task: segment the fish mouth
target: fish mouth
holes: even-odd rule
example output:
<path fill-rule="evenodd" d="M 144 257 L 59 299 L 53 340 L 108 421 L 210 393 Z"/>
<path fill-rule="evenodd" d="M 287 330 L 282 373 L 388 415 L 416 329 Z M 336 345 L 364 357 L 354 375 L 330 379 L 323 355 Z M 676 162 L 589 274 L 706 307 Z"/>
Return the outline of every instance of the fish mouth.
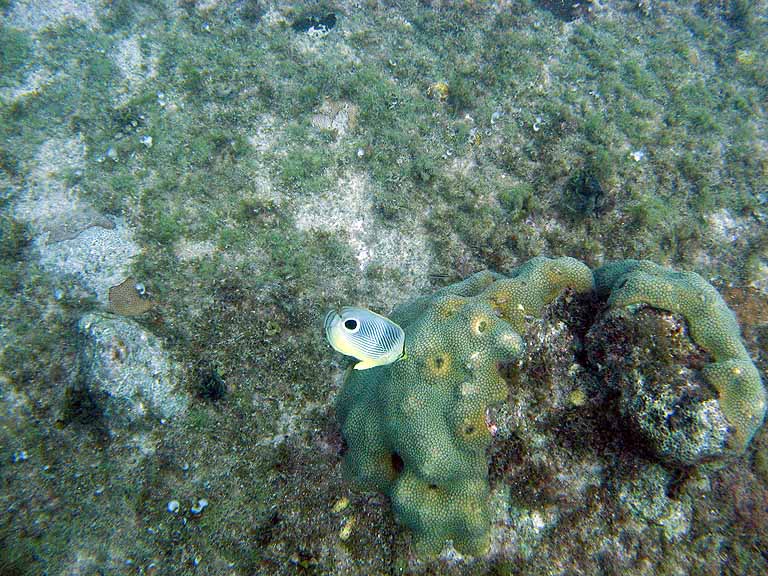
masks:
<path fill-rule="evenodd" d="M 334 322 L 339 316 L 338 312 L 334 309 L 330 309 L 326 314 L 324 320 L 324 330 L 327 335 Z"/>

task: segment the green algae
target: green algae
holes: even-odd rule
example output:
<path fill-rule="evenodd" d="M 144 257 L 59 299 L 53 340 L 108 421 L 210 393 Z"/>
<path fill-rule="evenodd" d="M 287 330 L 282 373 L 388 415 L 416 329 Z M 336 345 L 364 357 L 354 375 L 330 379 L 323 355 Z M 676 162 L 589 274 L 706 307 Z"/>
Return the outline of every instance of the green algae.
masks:
<path fill-rule="evenodd" d="M 0 25 L 0 86 L 12 85 L 20 79 L 32 55 L 32 43 L 30 38 L 26 33 L 4 25 Z"/>
<path fill-rule="evenodd" d="M 741 3 L 729 3 L 726 22 L 713 2 L 696 9 L 673 7 L 648 20 L 633 12 L 576 22 L 569 29 L 531 1 L 491 14 L 481 6 L 405 6 L 396 20 L 382 5 L 340 10 L 338 30 L 309 48 L 288 24 L 317 5 L 286 11 L 284 23 L 269 24 L 254 5 L 220 3 L 204 11 L 185 1 L 176 15 L 156 2 L 115 2 L 99 14 L 99 30 L 68 20 L 37 34 L 2 28 L 2 86 L 17 86 L 43 65 L 54 74 L 50 81 L 0 107 L 1 170 L 19 189 L 24 187 L 39 144 L 54 135 L 82 135 L 88 151 L 84 173 L 71 176 L 67 184 L 104 213 L 128 216 L 145 251 L 133 265 L 164 303 L 148 324 L 186 366 L 214 356 L 233 392 L 222 404 L 192 411 L 188 430 L 177 438 L 178 459 L 193 460 L 200 445 L 218 456 L 202 467 L 202 475 L 233 468 L 232 460 L 268 460 L 269 466 L 233 475 L 244 486 L 280 485 L 276 493 L 231 491 L 230 500 L 178 536 L 165 515 L 164 475 L 145 477 L 137 519 L 163 524 L 158 537 L 142 536 L 134 562 L 147 566 L 158 552 L 186 567 L 195 558 L 178 552 L 177 537 L 210 559 L 215 546 L 243 572 L 334 569 L 320 552 L 335 538 L 337 527 L 325 518 L 314 533 L 305 520 L 323 514 L 318 492 L 293 492 L 285 485 L 316 475 L 335 475 L 334 461 L 315 462 L 308 431 L 319 420 L 298 421 L 303 436 L 286 448 L 247 451 L 252 436 L 268 437 L 281 413 L 299 414 L 303 402 L 327 403 L 332 376 L 325 347 L 314 329 L 314 312 L 336 301 L 378 297 L 387 281 L 407 285 L 406 276 L 377 265 L 361 273 L 343 235 L 297 230 L 293 215 L 307 198 L 335 187 L 338 176 L 353 168 L 373 180 L 375 214 L 395 225 L 426 215 L 426 234 L 436 254 L 434 270 L 453 279 L 487 266 L 505 270 L 538 253 L 577 255 L 593 263 L 605 257 L 647 257 L 691 268 L 709 253 L 714 259 L 706 272 L 737 280 L 743 273 L 727 242 L 707 238 L 707 216 L 726 206 L 736 217 L 762 210 L 758 196 L 766 159 L 757 143 L 764 129 L 744 118 L 764 101 L 766 63 L 747 54 L 765 54 L 764 23 Z M 46 371 L 67 359 L 67 324 L 92 301 L 52 302 L 46 276 L 32 267 L 23 224 L 10 223 L 3 244 L 3 299 L 21 305 L 3 308 L 17 339 L 7 350 L 4 365 L 18 387 L 35 392 L 41 428 L 52 423 L 56 407 L 42 400 L 50 383 L 67 380 Z M 573 219 L 561 209 L 562 193 L 571 176 L 586 169 L 600 173 L 608 209 Z M 117 35 L 140 34 L 143 55 L 157 59 L 156 76 L 147 73 L 127 97 L 115 97 L 122 75 L 116 65 Z M 358 127 L 339 139 L 312 127 L 311 118 L 325 99 L 349 101 L 359 108 Z M 64 549 L 67 533 L 53 531 L 41 545 L 13 535 L 17 564 Z M 255 179 L 265 174 L 287 199 L 249 201 Z M 279 135 L 255 149 L 249 138 L 268 124 L 270 115 Z M 430 83 L 447 81 L 451 96 L 444 104 L 427 96 Z M 352 536 L 379 546 L 379 528 L 358 529 Z M 71 423 L 62 450 L 74 454 L 80 437 Z M 290 548 L 291 527 L 318 544 Z M 90 488 L 85 479 L 57 485 L 62 494 Z M 200 250 L 198 256 L 181 261 L 177 256 L 188 243 Z M 366 546 L 350 545 L 354 559 L 367 557 Z M 65 306 L 66 315 L 45 316 L 50 307 Z M 281 411 L 265 396 L 289 399 Z M 625 213 L 638 228 L 627 238 Z M 646 152 L 643 162 L 628 158 L 637 149 Z M 247 431 L 224 427 L 227 421 L 240 422 Z M 177 479 L 193 498 L 190 480 Z M 759 269 L 759 256 L 753 257 L 748 269 Z M 109 516 L 120 519 L 119 507 L 109 508 Z M 31 436 L 26 444 L 53 441 Z M 730 143 L 721 158 L 720 141 Z M 110 555 L 100 549 L 97 564 Z"/>

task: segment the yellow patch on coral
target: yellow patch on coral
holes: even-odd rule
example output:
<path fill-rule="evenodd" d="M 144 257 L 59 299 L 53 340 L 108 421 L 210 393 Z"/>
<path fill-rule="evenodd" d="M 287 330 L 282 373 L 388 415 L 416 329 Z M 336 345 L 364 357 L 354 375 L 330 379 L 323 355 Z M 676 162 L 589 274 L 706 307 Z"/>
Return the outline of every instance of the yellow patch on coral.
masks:
<path fill-rule="evenodd" d="M 342 528 L 339 533 L 339 537 L 343 542 L 349 539 L 351 535 L 356 522 L 356 518 L 352 515 L 346 522 Z"/>
<path fill-rule="evenodd" d="M 448 318 L 453 316 L 467 303 L 467 299 L 454 295 L 448 295 L 438 300 L 435 304 L 435 310 L 439 317 L 444 318 Z"/>
<path fill-rule="evenodd" d="M 430 97 L 437 98 L 441 102 L 446 102 L 449 96 L 449 85 L 445 82 L 439 81 L 430 85 L 427 90 L 427 95 Z"/>
<path fill-rule="evenodd" d="M 736 53 L 736 61 L 740 64 L 746 66 L 750 66 L 754 64 L 756 60 L 755 53 L 749 50 L 738 50 Z"/>
<path fill-rule="evenodd" d="M 480 315 L 476 315 L 470 319 L 470 324 L 472 333 L 476 336 L 480 336 L 488 330 L 490 326 L 490 319 L 486 315 L 482 314 Z"/>
<path fill-rule="evenodd" d="M 570 393 L 568 398 L 571 405 L 575 407 L 579 407 L 583 406 L 586 402 L 587 397 L 585 393 L 582 389 L 575 389 Z"/>
<path fill-rule="evenodd" d="M 473 440 L 487 436 L 490 434 L 486 425 L 485 412 L 480 413 L 466 418 L 460 423 L 458 431 L 458 436 L 468 440 Z"/>
<path fill-rule="evenodd" d="M 451 357 L 446 353 L 439 353 L 431 356 L 427 359 L 427 368 L 430 374 L 436 376 L 441 377 L 446 375 L 450 372 L 451 364 Z"/>
<path fill-rule="evenodd" d="M 348 507 L 350 503 L 347 497 L 342 497 L 336 502 L 332 508 L 332 513 L 338 513 L 342 511 Z"/>

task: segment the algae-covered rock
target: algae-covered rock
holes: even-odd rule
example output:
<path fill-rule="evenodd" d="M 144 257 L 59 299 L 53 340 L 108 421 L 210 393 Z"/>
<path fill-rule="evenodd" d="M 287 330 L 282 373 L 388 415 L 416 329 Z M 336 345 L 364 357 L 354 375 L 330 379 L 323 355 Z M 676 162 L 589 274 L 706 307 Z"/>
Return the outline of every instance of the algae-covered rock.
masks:
<path fill-rule="evenodd" d="M 583 263 L 571 258 L 548 259 L 539 256 L 513 271 L 509 278 L 486 271 L 400 307 L 390 316 L 406 330 L 405 358 L 393 364 L 364 371 L 349 370 L 337 402 L 337 412 L 348 448 L 345 463 L 348 473 L 362 487 L 383 491 L 391 497 L 397 519 L 413 530 L 417 552 L 423 555 L 437 554 L 449 538 L 459 552 L 477 555 L 486 552 L 490 543 L 490 523 L 488 474 L 485 450 L 492 438 L 487 409 L 507 397 L 506 385 L 498 370 L 499 363 L 518 358 L 524 346 L 521 336 L 526 316 L 536 315 L 567 286 L 584 293 L 592 289 L 592 273 Z"/>
<path fill-rule="evenodd" d="M 729 424 L 718 402 L 717 393 L 705 380 L 700 369 L 706 361 L 706 353 L 690 339 L 684 318 L 652 308 L 645 307 L 635 311 L 621 309 L 609 312 L 597 320 L 590 329 L 586 339 L 588 355 L 592 364 L 600 367 L 604 389 L 616 396 L 617 407 L 627 433 L 639 437 L 644 447 L 648 449 L 661 461 L 668 464 L 688 466 L 723 456 L 727 450 Z"/>
<path fill-rule="evenodd" d="M 648 261 L 626 260 L 609 264 L 595 271 L 595 286 L 599 294 L 609 294 L 608 303 L 613 309 L 634 308 L 644 304 L 681 315 L 686 321 L 692 340 L 711 356 L 711 361 L 700 367 L 703 378 L 717 393 L 718 408 L 725 417 L 730 428 L 728 442 L 731 449 L 738 454 L 744 450 L 763 421 L 766 407 L 766 393 L 757 370 L 742 341 L 737 320 L 715 288 L 696 273 L 673 271 Z M 715 433 L 720 424 L 715 410 L 702 405 L 698 408 L 682 410 L 667 409 L 667 416 L 688 417 L 699 420 Z M 696 434 L 702 430 L 698 425 L 692 425 L 689 432 Z M 660 424 L 667 425 L 669 417 L 662 423 L 663 409 L 658 415 Z M 713 438 L 715 445 L 721 441 Z"/>
<path fill-rule="evenodd" d="M 80 352 L 80 382 L 98 407 L 111 429 L 133 425 L 147 417 L 167 419 L 180 415 L 187 408 L 188 398 L 177 389 L 180 371 L 176 365 L 168 358 L 157 337 L 132 321 L 106 314 L 88 313 L 78 322 L 78 330 L 82 337 Z"/>

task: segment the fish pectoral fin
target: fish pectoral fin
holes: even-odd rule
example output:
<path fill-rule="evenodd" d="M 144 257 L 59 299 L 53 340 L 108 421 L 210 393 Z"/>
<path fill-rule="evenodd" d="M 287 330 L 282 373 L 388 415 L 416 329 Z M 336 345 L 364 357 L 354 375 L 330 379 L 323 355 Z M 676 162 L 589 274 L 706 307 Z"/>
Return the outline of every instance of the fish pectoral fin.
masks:
<path fill-rule="evenodd" d="M 371 368 L 376 366 L 379 365 L 370 360 L 366 360 L 358 363 L 354 365 L 354 369 L 357 370 L 363 370 Z"/>

